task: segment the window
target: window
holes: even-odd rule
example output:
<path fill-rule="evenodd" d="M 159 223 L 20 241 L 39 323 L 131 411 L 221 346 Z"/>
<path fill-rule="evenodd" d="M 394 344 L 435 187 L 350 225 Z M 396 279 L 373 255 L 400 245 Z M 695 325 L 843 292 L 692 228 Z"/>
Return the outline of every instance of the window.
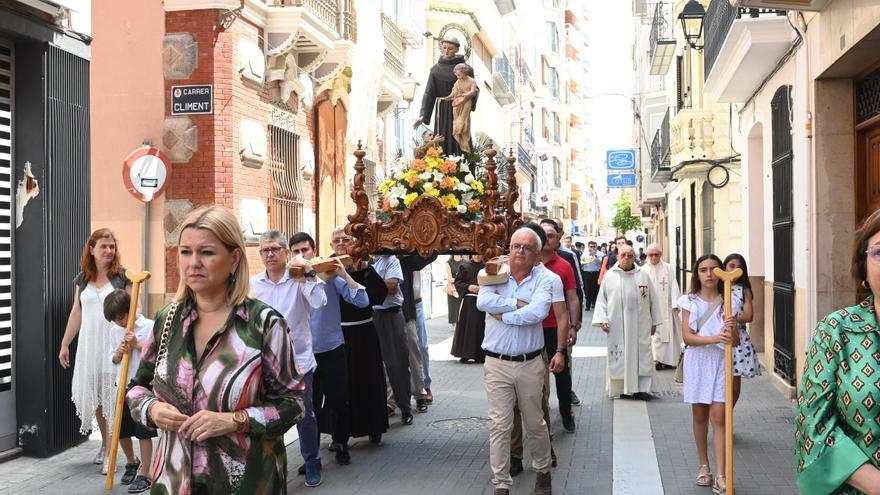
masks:
<path fill-rule="evenodd" d="M 553 156 L 552 160 L 554 184 L 556 188 L 560 188 L 562 184 L 562 179 L 560 162 L 558 158 L 554 157 Z"/>
<path fill-rule="evenodd" d="M 560 123 L 560 119 L 557 113 L 553 111 L 553 137 L 556 142 L 559 143 L 561 142 Z"/>
<path fill-rule="evenodd" d="M 554 98 L 558 96 L 558 79 L 557 72 L 556 68 L 548 67 L 547 70 L 547 77 L 546 84 L 550 93 L 550 95 Z"/>
<path fill-rule="evenodd" d="M 270 154 L 270 168 L 272 180 L 270 207 L 270 228 L 279 230 L 288 234 L 303 230 L 303 190 L 300 172 L 299 155 L 299 136 L 283 128 L 269 125 L 271 143 Z"/>
<path fill-rule="evenodd" d="M 551 21 L 546 22 L 547 29 L 548 43 L 550 47 L 551 52 L 558 53 L 559 44 L 558 33 L 557 28 L 555 23 Z"/>
<path fill-rule="evenodd" d="M 702 187 L 702 245 L 703 253 L 713 253 L 713 235 L 714 213 L 714 189 L 706 180 Z"/>
<path fill-rule="evenodd" d="M 542 118 L 542 137 L 545 139 L 550 139 L 550 132 L 548 120 L 548 115 L 547 110 L 542 108 L 541 112 Z"/>

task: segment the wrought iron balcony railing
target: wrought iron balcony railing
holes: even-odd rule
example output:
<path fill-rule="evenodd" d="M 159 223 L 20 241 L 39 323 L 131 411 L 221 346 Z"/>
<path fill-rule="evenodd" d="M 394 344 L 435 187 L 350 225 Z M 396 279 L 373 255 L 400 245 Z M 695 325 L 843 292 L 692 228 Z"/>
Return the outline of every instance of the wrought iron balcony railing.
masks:
<path fill-rule="evenodd" d="M 287 6 L 302 7 L 312 13 L 331 28 L 337 30 L 337 22 L 339 11 L 337 4 L 335 0 L 264 0 L 271 6 Z"/>
<path fill-rule="evenodd" d="M 670 112 L 668 108 L 660 127 L 655 134 L 651 146 L 651 177 L 653 182 L 668 182 L 671 176 L 670 161 Z"/>
<path fill-rule="evenodd" d="M 665 75 L 667 72 L 674 56 L 676 41 L 672 32 L 671 15 L 671 4 L 667 4 L 663 2 L 658 2 L 655 8 L 649 39 L 650 50 L 649 57 L 651 62 L 650 75 Z"/>
<path fill-rule="evenodd" d="M 502 54 L 501 57 L 494 59 L 494 72 L 499 73 L 507 86 L 512 96 L 515 96 L 516 92 L 516 75 L 509 62 L 509 60 L 506 54 Z"/>
<path fill-rule="evenodd" d="M 745 15 L 751 18 L 758 18 L 762 16 L 785 16 L 788 11 L 777 9 L 732 7 L 729 1 L 716 0 L 711 2 L 708 8 L 704 22 L 704 36 L 705 42 L 704 55 L 704 80 L 708 78 L 731 28 L 734 22 Z"/>
<path fill-rule="evenodd" d="M 533 176 L 534 175 L 532 162 L 531 155 L 521 143 L 517 143 L 517 167 L 523 171 L 523 173 L 529 176 Z"/>

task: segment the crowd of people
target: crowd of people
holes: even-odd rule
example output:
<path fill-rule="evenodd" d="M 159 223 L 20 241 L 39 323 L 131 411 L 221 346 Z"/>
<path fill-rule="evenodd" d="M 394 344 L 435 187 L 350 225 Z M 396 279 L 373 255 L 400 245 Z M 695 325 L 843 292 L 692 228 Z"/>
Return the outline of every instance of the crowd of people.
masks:
<path fill-rule="evenodd" d="M 321 432 L 332 436 L 330 449 L 339 465 L 350 464 L 349 439 L 363 437 L 377 444 L 399 411 L 401 425 L 409 425 L 434 402 L 419 272 L 437 257 L 382 255 L 352 266 L 341 261 L 354 240 L 338 227 L 331 235 L 332 270 L 318 274 L 312 267 L 319 250 L 310 234 L 267 231 L 258 239 L 262 269 L 250 270 L 239 224 L 229 210 L 214 206 L 194 210 L 181 225 L 177 261 L 179 285 L 172 301 L 150 320 L 137 312 L 134 332 L 126 332 L 131 286 L 122 269 L 117 241 L 110 230 L 97 230 L 84 246 L 81 272 L 74 281 L 74 303 L 59 355 L 61 366 L 71 367 L 69 343 L 79 335 L 72 397 L 85 432 L 97 421 L 103 444 L 95 459 L 107 472 L 108 423 L 121 413 L 121 444 L 126 460 L 122 481 L 131 492 L 270 493 L 282 492 L 288 477 L 283 434 L 295 424 L 303 462 L 298 471 L 308 487 L 322 483 Z M 510 238 L 507 280 L 479 284 L 486 261 L 477 256 L 453 256 L 446 262 L 449 323 L 455 327 L 451 353 L 464 363 L 482 363 L 490 424 L 490 461 L 495 495 L 506 495 L 523 467 L 523 437 L 527 436 L 536 477 L 535 494 L 552 494 L 551 470 L 558 463 L 552 444 L 549 379 L 553 375 L 562 429 L 576 431 L 572 407 L 581 402 L 572 389 L 571 352 L 586 315 L 591 326 L 607 333 L 606 393 L 612 399 L 652 400 L 655 370 L 681 366 L 685 402 L 691 404 L 698 463 L 695 483 L 724 493 L 724 345 L 735 345 L 734 403 L 740 394 L 740 379 L 761 373 L 746 327 L 753 314 L 746 260 L 734 253 L 723 261 L 711 253 L 698 258 L 683 296 L 659 246 L 651 243 L 640 258 L 630 241 L 621 235 L 610 245 L 573 243 L 558 221 L 545 219 L 519 227 Z M 802 407 L 822 407 L 829 381 L 827 371 L 808 370 Z M 845 316 L 840 311 L 820 326 L 824 339 L 813 343 L 825 350 L 811 355 L 825 363 L 839 358 L 828 353 L 829 339 L 840 339 Z M 836 427 L 830 425 L 821 440 L 799 430 L 798 442 L 806 449 L 798 468 L 812 477 L 810 467 Z M 744 270 L 733 289 L 731 316 L 725 319 L 717 268 Z M 880 251 L 866 236 L 861 256 L 866 288 L 880 286 L 874 267 Z M 127 380 L 118 381 L 118 362 L 129 352 L 133 364 Z M 112 410 L 117 386 L 128 387 L 123 411 Z M 875 474 L 859 468 L 843 480 L 856 485 Z M 846 314 L 874 313 L 872 296 Z M 713 426 L 714 477 L 709 463 L 708 425 Z M 817 420 L 816 413 L 799 417 L 799 426 Z M 135 456 L 132 439 L 138 439 L 139 456 Z"/>

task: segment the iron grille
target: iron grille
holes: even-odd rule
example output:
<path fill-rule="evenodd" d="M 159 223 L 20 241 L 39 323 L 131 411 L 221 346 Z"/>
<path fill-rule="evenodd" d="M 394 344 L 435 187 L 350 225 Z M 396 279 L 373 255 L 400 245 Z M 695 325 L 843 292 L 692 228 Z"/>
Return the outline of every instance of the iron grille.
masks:
<path fill-rule="evenodd" d="M 701 196 L 702 206 L 702 246 L 703 254 L 712 253 L 713 249 L 714 200 L 714 189 L 707 181 L 703 183 Z"/>
<path fill-rule="evenodd" d="M 13 346 L 12 297 L 13 291 L 12 268 L 13 233 L 12 224 L 12 154 L 14 109 L 11 79 L 14 73 L 13 66 L 13 46 L 0 41 L 0 392 L 8 392 L 12 390 L 13 382 Z"/>
<path fill-rule="evenodd" d="M 792 168 L 793 159 L 791 129 L 791 86 L 786 85 L 779 88 L 771 101 L 772 121 L 772 154 L 773 222 L 774 282 L 773 286 L 774 296 L 773 318 L 774 326 L 774 371 L 793 385 L 795 384 L 794 361 L 794 297 L 795 291 L 793 275 L 793 237 L 794 229 L 792 189 L 793 185 Z"/>
<path fill-rule="evenodd" d="M 44 196 L 47 217 L 44 223 L 45 252 L 46 323 L 52 348 L 48 357 L 53 359 L 58 355 L 72 301 L 72 281 L 79 270 L 77 247 L 90 235 L 90 148 L 89 61 L 49 44 L 45 56 L 46 75 L 44 81 L 46 93 L 45 113 L 46 166 Z M 56 452 L 79 442 L 82 438 L 79 432 L 80 422 L 70 397 L 72 373 L 52 364 L 52 392 L 54 410 L 52 416 L 51 449 Z"/>
<path fill-rule="evenodd" d="M 857 83 L 856 90 L 857 124 L 862 123 L 872 118 L 880 115 L 880 68 Z"/>
<path fill-rule="evenodd" d="M 687 100 L 689 91 L 689 87 L 687 83 L 686 74 L 684 68 L 684 57 L 680 55 L 676 57 L 676 76 L 677 88 L 676 86 L 677 94 L 677 110 L 681 110 L 687 107 Z"/>
<path fill-rule="evenodd" d="M 751 18 L 757 18 L 763 15 L 770 15 L 783 16 L 788 14 L 785 10 L 761 8 L 741 8 L 733 7 L 730 2 L 718 0 L 710 3 L 706 13 L 704 24 L 704 38 L 705 42 L 704 57 L 704 79 L 707 79 L 715 63 L 729 31 L 735 21 L 745 15 Z"/>
<path fill-rule="evenodd" d="M 278 126 L 269 125 L 271 143 L 270 156 L 270 168 L 272 180 L 272 196 L 270 202 L 270 228 L 282 231 L 289 235 L 303 230 L 304 198 L 298 157 L 299 149 L 299 136 Z"/>
<path fill-rule="evenodd" d="M 669 170 L 670 166 L 670 111 L 668 107 L 661 125 L 658 129 L 652 141 L 650 154 L 651 158 L 651 177 L 654 178 L 661 169 Z"/>

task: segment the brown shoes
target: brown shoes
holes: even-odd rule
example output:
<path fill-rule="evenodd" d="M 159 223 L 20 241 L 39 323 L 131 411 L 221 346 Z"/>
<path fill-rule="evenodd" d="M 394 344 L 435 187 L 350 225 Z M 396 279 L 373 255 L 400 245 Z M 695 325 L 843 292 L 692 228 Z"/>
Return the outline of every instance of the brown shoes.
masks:
<path fill-rule="evenodd" d="M 534 489 L 534 495 L 552 495 L 551 473 L 549 471 L 545 473 L 537 473 L 536 477 L 536 481 Z"/>

